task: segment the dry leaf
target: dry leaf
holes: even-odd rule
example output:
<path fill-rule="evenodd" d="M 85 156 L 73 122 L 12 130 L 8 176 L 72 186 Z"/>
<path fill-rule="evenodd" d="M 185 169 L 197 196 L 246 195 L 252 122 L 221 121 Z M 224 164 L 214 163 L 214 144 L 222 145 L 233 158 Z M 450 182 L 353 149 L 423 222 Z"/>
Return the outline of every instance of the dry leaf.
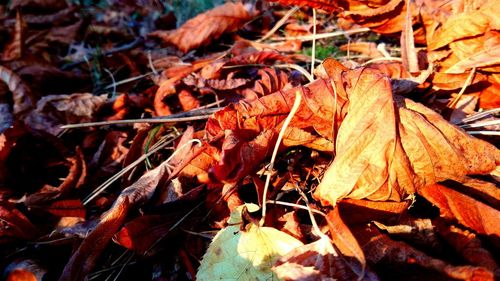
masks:
<path fill-rule="evenodd" d="M 166 42 L 173 44 L 183 52 L 187 52 L 198 47 L 205 46 L 217 39 L 225 33 L 236 31 L 253 16 L 245 6 L 241 3 L 233 3 L 230 2 L 216 7 L 189 20 L 179 28 L 173 32 L 157 31 L 149 34 L 160 38 Z"/>
<path fill-rule="evenodd" d="M 336 247 L 340 250 L 345 261 L 345 266 L 349 268 L 356 276 L 358 279 L 365 277 L 366 261 L 364 254 L 360 246 L 348 227 L 345 224 L 339 214 L 339 208 L 336 208 L 328 213 L 326 218 L 332 239 L 332 241 Z"/>
<path fill-rule="evenodd" d="M 462 280 L 493 280 L 493 273 L 485 268 L 470 266 L 455 266 L 447 263 L 439 259 L 433 258 L 403 242 L 391 240 L 388 236 L 380 233 L 372 227 L 359 232 L 357 236 L 363 246 L 364 251 L 368 261 L 372 264 L 377 264 L 381 267 L 383 263 L 390 267 L 385 270 L 391 270 L 390 266 L 394 267 L 401 265 L 410 264 L 418 265 L 423 268 L 432 270 L 450 278 Z"/>
<path fill-rule="evenodd" d="M 54 95 L 42 97 L 37 103 L 36 108 L 27 116 L 26 121 L 27 125 L 33 129 L 42 130 L 50 133 L 56 135 L 62 131 L 61 126 L 67 124 L 87 122 L 92 121 L 93 114 L 107 101 L 106 95 L 96 96 L 90 93 L 76 93 L 69 95 Z"/>
<path fill-rule="evenodd" d="M 13 113 L 16 115 L 26 113 L 26 111 L 32 108 L 34 104 L 34 102 L 29 89 L 19 76 L 7 68 L 0 65 L 0 81 L 2 81 L 7 85 L 13 96 L 14 105 L 13 106 Z"/>
<path fill-rule="evenodd" d="M 450 220 L 456 220 L 463 225 L 472 229 L 480 234 L 491 235 L 493 239 L 497 240 L 500 235 L 500 230 L 498 226 L 500 223 L 500 211 L 481 202 L 471 197 L 440 184 L 435 184 L 418 189 L 419 193 L 440 209 L 441 216 Z"/>
<path fill-rule="evenodd" d="M 4 49 L 2 55 L 2 60 L 7 61 L 19 59 L 23 56 L 24 50 L 24 39 L 25 34 L 26 24 L 21 14 L 20 10 L 17 10 L 16 17 L 16 23 L 13 36 L 11 41 Z"/>
<path fill-rule="evenodd" d="M 111 239 L 123 224 L 127 215 L 130 210 L 147 202 L 152 196 L 158 185 L 163 179 L 165 175 L 166 169 L 165 162 L 154 169 L 147 172 L 135 183 L 123 190 L 110 209 L 106 213 L 102 214 L 99 223 L 96 227 L 83 241 L 67 263 L 59 280 L 83 280 L 91 271 L 94 267 L 100 255 Z"/>
<path fill-rule="evenodd" d="M 28 219 L 25 215 L 16 209 L 11 206 L 5 205 L 0 205 L 0 244 L 10 243 L 16 241 L 20 239 L 25 240 L 29 240 L 35 238 L 37 234 L 37 229 Z"/>
<path fill-rule="evenodd" d="M 315 193 L 315 197 L 324 203 L 334 205 L 338 199 L 347 197 L 357 199 L 367 198 L 373 200 L 400 200 L 413 193 L 416 189 L 442 180 L 451 179 L 462 181 L 467 174 L 489 173 L 496 168 L 496 161 L 500 162 L 500 151 L 488 143 L 475 139 L 447 122 L 438 114 L 420 104 L 392 95 L 389 79 L 370 69 L 359 69 L 342 74 L 343 81 L 335 81 L 339 92 L 342 86 L 349 97 L 348 113 L 343 121 L 338 133 L 336 148 L 337 154 L 331 166 L 329 167 Z"/>
<path fill-rule="evenodd" d="M 336 251 L 326 236 L 316 241 L 296 248 L 278 260 L 273 267 L 273 270 L 281 280 L 292 281 L 296 280 L 309 281 L 332 280 L 378 280 L 377 276 L 371 275 L 366 277 L 353 273 L 341 256 Z"/>

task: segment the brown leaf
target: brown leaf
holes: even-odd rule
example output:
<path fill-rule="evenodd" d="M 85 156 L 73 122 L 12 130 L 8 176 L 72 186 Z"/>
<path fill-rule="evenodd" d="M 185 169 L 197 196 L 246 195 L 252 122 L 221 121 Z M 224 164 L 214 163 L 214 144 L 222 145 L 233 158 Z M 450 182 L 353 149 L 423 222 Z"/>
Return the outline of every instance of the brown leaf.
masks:
<path fill-rule="evenodd" d="M 338 202 L 339 211 L 343 218 L 350 224 L 355 224 L 366 223 L 374 220 L 381 221 L 389 220 L 389 219 L 397 217 L 406 212 L 410 205 L 411 201 L 393 202 L 388 201 L 384 202 L 378 202 L 366 200 L 344 199 Z"/>
<path fill-rule="evenodd" d="M 496 161 L 500 161 L 500 151 L 488 143 L 473 138 L 447 122 L 438 114 L 420 104 L 392 95 L 389 79 L 370 69 L 359 69 L 344 73 L 343 81 L 335 81 L 337 85 L 347 85 L 345 89 L 349 96 L 349 104 L 348 113 L 343 121 L 338 133 L 336 148 L 337 154 L 331 166 L 329 167 L 315 193 L 315 197 L 325 203 L 334 205 L 338 199 L 346 197 L 357 199 L 386 200 L 390 199 L 399 201 L 410 194 L 414 193 L 416 189 L 445 179 L 464 180 L 467 174 L 489 173 L 496 168 Z"/>
<path fill-rule="evenodd" d="M 147 172 L 136 182 L 122 191 L 120 195 L 116 200 L 110 210 L 101 215 L 100 222 L 96 227 L 83 241 L 67 263 L 59 280 L 83 280 L 91 271 L 94 267 L 98 258 L 113 236 L 123 224 L 129 211 L 147 202 L 152 196 L 158 185 L 163 179 L 165 175 L 166 169 L 165 162 L 154 169 Z"/>
<path fill-rule="evenodd" d="M 26 124 L 33 129 L 42 130 L 50 133 L 56 135 L 62 131 L 60 127 L 62 125 L 75 123 L 88 122 L 92 121 L 93 114 L 105 103 L 107 99 L 105 95 L 100 96 L 96 96 L 90 93 L 77 93 L 69 95 L 57 95 L 45 96 L 39 100 L 36 107 L 26 118 Z"/>
<path fill-rule="evenodd" d="M 456 40 L 468 37 L 471 37 L 485 33 L 489 28 L 496 26 L 498 29 L 498 21 L 498 7 L 494 1 L 487 1 L 487 4 L 481 6 L 479 10 L 463 12 L 456 14 L 450 16 L 439 30 L 434 36 L 432 41 L 428 42 L 428 49 L 433 50 L 443 47 Z M 495 14 L 495 9 L 497 13 Z"/>
<path fill-rule="evenodd" d="M 0 205 L 0 221 L 1 225 L 0 230 L 0 244 L 9 243 L 20 239 L 25 240 L 30 240 L 34 238 L 37 234 L 37 229 L 28 219 L 25 215 L 13 207 L 6 205 Z"/>
<path fill-rule="evenodd" d="M 160 38 L 166 42 L 173 44 L 183 52 L 187 52 L 198 47 L 205 46 L 222 36 L 224 33 L 236 31 L 253 16 L 242 3 L 233 3 L 229 2 L 225 4 L 218 6 L 189 20 L 179 28 L 173 32 L 157 31 L 149 34 Z"/>
<path fill-rule="evenodd" d="M 377 58 L 384 57 L 384 55 L 377 49 L 377 45 L 373 42 L 352 42 L 352 43 L 341 45 L 339 49 L 343 51 L 353 52 L 357 52 L 367 56 L 372 59 Z"/>
<path fill-rule="evenodd" d="M 334 112 L 334 98 L 328 81 L 319 80 L 306 87 L 299 87 L 274 93 L 248 103 L 243 101 L 237 104 L 233 104 L 217 112 L 207 121 L 206 132 L 209 142 L 214 143 L 224 138 L 221 144 L 222 158 L 214 168 L 215 175 L 218 179 L 227 183 L 232 183 L 236 182 L 253 170 L 257 168 L 256 164 L 261 162 L 271 152 L 274 141 L 295 99 L 295 91 L 300 90 L 304 98 L 303 105 L 292 120 L 292 125 L 286 130 L 283 142 L 284 146 L 306 145 L 324 151 L 331 151 L 333 148 L 331 140 L 333 133 L 332 123 Z M 344 99 L 338 97 L 339 104 Z"/>
<path fill-rule="evenodd" d="M 392 270 L 391 266 L 395 268 L 401 265 L 413 264 L 428 269 L 438 272 L 450 278 L 462 280 L 494 280 L 493 273 L 485 268 L 470 266 L 457 266 L 451 265 L 439 259 L 433 258 L 403 242 L 391 240 L 387 235 L 382 234 L 377 230 L 373 228 L 367 228 L 357 232 L 357 237 L 360 241 L 368 261 L 372 264 L 378 264 L 381 268 L 384 264 L 388 267 L 384 270 Z"/>
<path fill-rule="evenodd" d="M 436 225 L 440 235 L 443 236 L 445 242 L 449 244 L 464 258 L 473 265 L 485 267 L 493 272 L 498 269 L 498 265 L 490 252 L 484 248 L 480 239 L 473 233 L 467 230 L 462 229 L 456 226 L 443 223 L 445 222 L 441 222 Z"/>
<path fill-rule="evenodd" d="M 26 24 L 21 14 L 20 10 L 17 10 L 16 17 L 16 23 L 13 36 L 11 41 L 4 49 L 2 55 L 2 60 L 5 61 L 15 60 L 21 58 L 24 52 L 24 39 Z"/>
<path fill-rule="evenodd" d="M 339 2 L 338 1 L 330 0 L 319 0 L 315 1 L 307 0 L 271 0 L 274 1 L 279 2 L 284 5 L 297 6 L 306 6 L 318 9 L 322 9 L 329 12 L 334 12 L 339 10 L 340 6 Z"/>
<path fill-rule="evenodd" d="M 0 65 L 0 81 L 2 81 L 7 85 L 13 96 L 14 105 L 13 106 L 13 112 L 15 115 L 24 113 L 33 107 L 34 101 L 32 97 L 29 89 L 26 84 L 22 81 L 20 77 L 12 71 L 5 67 Z"/>
<path fill-rule="evenodd" d="M 481 202 L 473 198 L 440 184 L 426 186 L 418 189 L 418 192 L 428 200 L 439 208 L 441 216 L 449 220 L 455 220 L 463 225 L 472 229 L 481 234 L 496 236 L 496 240 L 500 235 L 500 230 L 497 225 L 500 225 L 500 211 Z"/>
<path fill-rule="evenodd" d="M 345 224 L 340 216 L 339 212 L 339 208 L 336 208 L 328 213 L 326 218 L 332 239 L 333 244 L 339 249 L 343 256 L 346 261 L 346 266 L 349 267 L 352 272 L 356 274 L 358 278 L 362 278 L 365 274 L 366 265 L 366 261 L 365 256 L 358 242 L 349 229 Z"/>
<path fill-rule="evenodd" d="M 181 90 L 178 94 L 179 104 L 180 102 L 183 111 L 187 111 L 200 107 L 200 103 L 198 99 L 194 97 L 190 90 L 183 89 L 185 90 Z"/>

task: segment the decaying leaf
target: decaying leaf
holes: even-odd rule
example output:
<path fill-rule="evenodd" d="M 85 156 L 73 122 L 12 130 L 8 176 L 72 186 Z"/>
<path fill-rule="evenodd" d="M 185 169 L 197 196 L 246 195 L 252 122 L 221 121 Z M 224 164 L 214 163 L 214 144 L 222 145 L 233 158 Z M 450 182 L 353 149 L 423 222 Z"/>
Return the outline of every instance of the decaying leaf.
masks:
<path fill-rule="evenodd" d="M 36 109 L 31 112 L 26 118 L 26 122 L 31 128 L 46 131 L 56 135 L 62 131 L 60 126 L 66 124 L 85 122 L 91 122 L 93 115 L 107 100 L 106 96 L 96 96 L 90 93 L 76 93 L 71 95 L 60 95 L 46 96 L 40 99 L 37 104 Z"/>
<path fill-rule="evenodd" d="M 156 31 L 149 35 L 160 37 L 165 42 L 173 44 L 178 47 L 181 51 L 186 52 L 208 44 L 219 38 L 223 33 L 235 31 L 241 27 L 246 21 L 250 20 L 253 15 L 242 3 L 233 3 L 229 2 L 199 15 L 194 18 L 189 20 L 179 28 L 173 32 Z"/>
<path fill-rule="evenodd" d="M 13 96 L 14 105 L 13 106 L 13 112 L 15 115 L 25 113 L 34 106 L 34 102 L 31 95 L 29 88 L 27 86 L 16 73 L 5 67 L 0 65 L 0 81 L 3 81 L 7 85 Z"/>
<path fill-rule="evenodd" d="M 482 267 L 466 266 L 458 266 L 452 265 L 439 259 L 433 258 L 426 254 L 414 248 L 403 242 L 391 240 L 387 235 L 382 234 L 372 227 L 357 232 L 357 238 L 359 239 L 369 263 L 388 266 L 387 270 L 391 270 L 391 267 L 396 267 L 404 265 L 416 265 L 424 269 L 430 270 L 434 271 L 434 275 L 438 272 L 447 277 L 460 280 L 493 280 L 493 273 L 487 269 Z"/>
<path fill-rule="evenodd" d="M 373 200 L 400 200 L 415 192 L 417 188 L 448 179 L 463 181 L 466 175 L 486 173 L 495 169 L 496 163 L 500 162 L 500 151 L 490 144 L 474 138 L 445 121 L 440 115 L 422 105 L 407 99 L 392 95 L 389 79 L 370 69 L 360 69 L 347 72 L 342 77 L 346 88 L 339 91 L 345 91 L 349 98 L 348 112 L 339 129 L 336 146 L 337 155 L 322 180 L 314 195 L 323 202 L 334 205 L 337 200 L 345 197 L 357 199 L 367 198 Z"/>
<path fill-rule="evenodd" d="M 128 213 L 131 209 L 144 203 L 152 196 L 157 186 L 165 175 L 166 168 L 163 164 L 147 172 L 136 182 L 122 191 L 122 192 L 111 208 L 101 216 L 99 223 L 93 231 L 85 238 L 66 265 L 62 274 L 59 280 L 83 280 L 88 273 L 93 269 L 98 258 L 111 239 L 123 224 Z"/>
<path fill-rule="evenodd" d="M 230 279 L 253 280 L 265 280 L 276 279 L 277 277 L 271 269 L 276 260 L 290 251 L 295 248 L 304 245 L 300 241 L 287 234 L 270 227 L 261 227 L 251 222 L 245 226 L 242 225 L 242 212 L 243 206 L 241 206 L 232 213 L 228 222 L 228 226 L 217 233 L 203 258 L 197 274 L 197 280 L 215 280 Z M 258 210 L 258 206 L 253 204 L 246 204 L 249 211 L 254 211 Z"/>

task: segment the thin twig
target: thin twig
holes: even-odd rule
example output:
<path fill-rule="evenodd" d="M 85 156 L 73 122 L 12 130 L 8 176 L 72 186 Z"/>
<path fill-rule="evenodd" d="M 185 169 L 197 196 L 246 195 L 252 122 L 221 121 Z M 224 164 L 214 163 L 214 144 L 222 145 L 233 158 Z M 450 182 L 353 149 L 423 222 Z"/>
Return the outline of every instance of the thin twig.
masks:
<path fill-rule="evenodd" d="M 462 96 L 466 89 L 471 83 L 473 79 L 476 70 L 475 66 L 471 71 L 466 80 L 464 83 L 464 84 L 457 96 L 451 101 L 450 100 L 449 104 L 446 106 L 451 109 L 455 108 L 458 102 Z"/>
<path fill-rule="evenodd" d="M 288 11 L 276 24 L 273 28 L 266 33 L 263 37 L 255 41 L 257 42 L 261 42 L 272 36 L 292 15 L 299 9 L 298 7 L 294 7 Z"/>
<path fill-rule="evenodd" d="M 311 67 L 310 71 L 311 77 L 314 77 L 315 56 L 316 48 L 316 37 L 314 37 L 312 41 L 312 51 L 311 58 L 312 56 L 311 63 Z M 313 9 L 313 35 L 316 36 L 316 9 Z"/>
<path fill-rule="evenodd" d="M 198 110 L 189 111 L 160 117 L 148 118 L 135 119 L 117 120 L 94 122 L 85 123 L 77 124 L 69 124 L 61 126 L 62 129 L 70 129 L 90 127 L 123 124 L 146 123 L 165 123 L 169 124 L 181 122 L 185 122 L 201 120 L 207 119 L 214 113 L 222 108 L 216 107 L 218 108 L 209 108 Z"/>
<path fill-rule="evenodd" d="M 293 37 L 287 37 L 273 38 L 270 40 L 279 41 L 299 40 L 302 41 L 309 41 L 334 37 L 341 36 L 358 33 L 367 32 L 371 30 L 368 28 L 357 28 L 359 29 L 355 29 L 344 31 L 339 31 L 327 33 L 322 33 L 314 35 L 309 35 Z"/>
<path fill-rule="evenodd" d="M 495 108 L 493 109 L 492 109 L 476 113 L 470 116 L 463 119 L 462 119 L 461 123 L 468 123 L 496 114 L 500 113 L 500 108 Z"/>
<path fill-rule="evenodd" d="M 291 121 L 298 109 L 301 102 L 302 96 L 299 90 L 297 90 L 295 96 L 295 100 L 291 110 L 284 122 L 277 139 L 271 158 L 266 179 L 263 192 L 262 217 L 258 225 L 263 226 L 265 221 L 266 213 L 267 194 L 270 182 L 271 175 L 274 165 L 277 153 L 285 132 Z"/>

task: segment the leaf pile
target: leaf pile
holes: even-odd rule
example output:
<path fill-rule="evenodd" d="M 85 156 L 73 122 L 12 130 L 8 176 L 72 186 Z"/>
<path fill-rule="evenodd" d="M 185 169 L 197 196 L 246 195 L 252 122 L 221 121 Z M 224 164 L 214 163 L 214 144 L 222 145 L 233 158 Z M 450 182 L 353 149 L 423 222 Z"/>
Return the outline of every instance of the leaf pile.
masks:
<path fill-rule="evenodd" d="M 155 2 L 112 1 L 112 6 L 50 0 L 16 0 L 0 5 L 0 165 L 0 253 L 5 257 L 0 263 L 3 276 L 8 280 L 206 280 L 229 279 L 254 280 L 402 280 L 494 280 L 500 278 L 498 250 L 500 246 L 499 133 L 500 12 L 494 0 L 459 1 L 329 1 L 289 0 L 225 3 L 176 26 L 175 14 Z M 318 55 L 331 52 L 312 70 L 310 53 Z"/>

